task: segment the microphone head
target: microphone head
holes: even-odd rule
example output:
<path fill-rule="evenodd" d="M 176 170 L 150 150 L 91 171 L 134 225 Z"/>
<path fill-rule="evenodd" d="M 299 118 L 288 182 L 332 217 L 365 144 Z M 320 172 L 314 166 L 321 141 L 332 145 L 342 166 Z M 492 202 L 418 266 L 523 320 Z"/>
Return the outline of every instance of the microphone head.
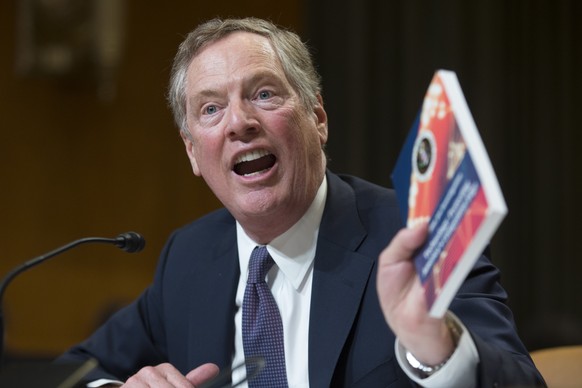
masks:
<path fill-rule="evenodd" d="M 120 248 L 129 253 L 133 253 L 141 251 L 145 246 L 145 239 L 139 234 L 135 232 L 127 232 L 121 234 L 117 236 L 115 240 L 116 240 L 115 245 Z"/>

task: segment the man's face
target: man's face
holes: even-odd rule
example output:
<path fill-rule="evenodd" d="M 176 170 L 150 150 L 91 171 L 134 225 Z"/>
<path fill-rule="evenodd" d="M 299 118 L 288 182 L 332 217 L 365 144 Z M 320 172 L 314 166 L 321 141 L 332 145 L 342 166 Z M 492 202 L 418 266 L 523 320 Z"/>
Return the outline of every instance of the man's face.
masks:
<path fill-rule="evenodd" d="M 268 40 L 260 35 L 238 31 L 209 45 L 194 57 L 188 69 L 186 94 L 187 102 L 187 122 L 190 136 L 182 136 L 195 174 L 203 177 L 218 198 L 254 238 L 269 240 L 293 225 L 304 213 L 311 203 L 325 173 L 325 157 L 321 146 L 327 142 L 327 117 L 320 100 L 315 107 L 306 108 L 287 80 L 279 60 Z"/>

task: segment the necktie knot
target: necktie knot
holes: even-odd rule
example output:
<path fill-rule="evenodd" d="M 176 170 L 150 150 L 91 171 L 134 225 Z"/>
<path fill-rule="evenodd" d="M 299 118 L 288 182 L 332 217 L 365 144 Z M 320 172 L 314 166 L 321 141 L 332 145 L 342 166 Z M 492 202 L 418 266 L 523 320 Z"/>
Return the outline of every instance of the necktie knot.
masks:
<path fill-rule="evenodd" d="M 256 246 L 252 253 L 249 264 L 249 274 L 247 283 L 255 284 L 258 283 L 265 282 L 265 278 L 268 272 L 274 264 L 273 260 L 269 254 L 265 246 Z"/>

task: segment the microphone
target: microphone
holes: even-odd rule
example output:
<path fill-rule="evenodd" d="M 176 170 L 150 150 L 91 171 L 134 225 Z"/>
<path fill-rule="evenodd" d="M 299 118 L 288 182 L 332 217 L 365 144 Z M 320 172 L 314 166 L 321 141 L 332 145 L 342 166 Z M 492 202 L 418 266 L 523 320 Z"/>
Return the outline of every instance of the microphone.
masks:
<path fill-rule="evenodd" d="M 21 273 L 51 258 L 79 245 L 90 243 L 95 243 L 112 244 L 129 253 L 133 253 L 141 251 L 145 246 L 145 239 L 139 234 L 135 232 L 128 232 L 120 234 L 114 238 L 90 237 L 82 238 L 69 243 L 45 254 L 32 259 L 20 265 L 13 269 L 5 276 L 0 284 L 0 365 L 2 364 L 4 349 L 4 321 L 2 307 L 3 296 L 7 287 L 14 278 Z"/>
<path fill-rule="evenodd" d="M 115 245 L 121 249 L 129 253 L 133 253 L 140 252 L 145 246 L 145 239 L 139 234 L 135 232 L 129 232 L 123 233 L 119 235 L 115 238 Z"/>

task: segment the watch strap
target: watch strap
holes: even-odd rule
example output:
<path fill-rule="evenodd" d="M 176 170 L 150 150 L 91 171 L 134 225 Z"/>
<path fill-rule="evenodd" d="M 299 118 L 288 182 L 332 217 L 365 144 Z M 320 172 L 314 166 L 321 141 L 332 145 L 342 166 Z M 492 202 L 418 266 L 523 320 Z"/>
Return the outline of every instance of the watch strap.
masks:
<path fill-rule="evenodd" d="M 426 365 L 417 360 L 412 353 L 406 350 L 405 357 L 411 368 L 414 369 L 417 374 L 420 378 L 426 378 L 432 375 L 439 370 L 443 368 L 454 352 L 442 362 L 436 365 Z M 450 333 L 456 350 L 460 338 L 463 332 L 462 328 L 448 311 L 445 317 L 445 323 Z"/>

